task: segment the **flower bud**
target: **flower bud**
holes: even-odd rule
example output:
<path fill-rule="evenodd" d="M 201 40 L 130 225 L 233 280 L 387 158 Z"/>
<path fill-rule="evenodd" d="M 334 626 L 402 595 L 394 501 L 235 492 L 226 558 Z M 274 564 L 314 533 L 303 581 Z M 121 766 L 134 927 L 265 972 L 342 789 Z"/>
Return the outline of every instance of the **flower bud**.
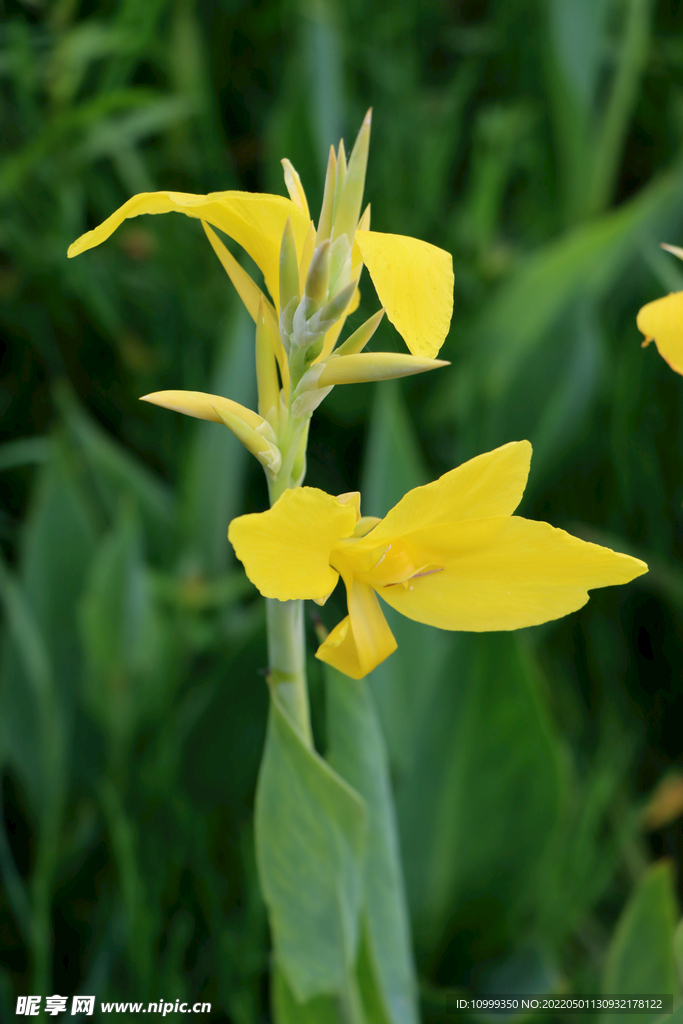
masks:
<path fill-rule="evenodd" d="M 266 321 L 264 297 L 261 297 L 256 320 L 255 356 L 258 393 L 259 413 L 264 419 L 273 408 L 277 413 L 279 402 L 279 385 L 276 362 L 271 332 Z"/>
<path fill-rule="evenodd" d="M 450 364 L 444 360 L 422 358 L 400 353 L 361 353 L 346 355 L 333 355 L 327 360 L 318 380 L 318 387 L 323 388 L 331 385 L 366 382 L 396 378 L 416 374 Z"/>
<path fill-rule="evenodd" d="M 282 456 L 271 427 L 267 422 L 263 421 L 259 428 L 255 429 L 247 425 L 243 419 L 224 408 L 216 408 L 216 412 L 219 418 L 244 445 L 261 463 L 270 475 L 276 475 L 282 464 Z"/>
<path fill-rule="evenodd" d="M 360 353 L 374 334 L 384 316 L 385 310 L 381 309 L 371 317 L 363 324 L 337 349 L 335 354 L 339 356 L 344 356 Z"/>
<path fill-rule="evenodd" d="M 336 155 L 332 145 L 330 149 L 326 173 L 323 198 L 316 237 L 316 247 L 324 240 L 329 240 L 331 232 L 336 180 Z"/>
<path fill-rule="evenodd" d="M 370 109 L 367 113 L 359 132 L 350 157 L 343 190 L 336 206 L 333 226 L 332 239 L 345 235 L 352 240 L 359 219 L 364 189 L 368 156 L 372 110 Z"/>
<path fill-rule="evenodd" d="M 313 253 L 306 279 L 304 292 L 305 296 L 313 301 L 318 308 L 327 300 L 330 275 L 329 243 L 326 239 L 318 245 Z"/>
<path fill-rule="evenodd" d="M 290 219 L 288 218 L 283 233 L 280 252 L 279 269 L 279 291 L 280 309 L 284 310 L 293 298 L 299 299 L 299 278 L 298 263 L 294 235 Z"/>

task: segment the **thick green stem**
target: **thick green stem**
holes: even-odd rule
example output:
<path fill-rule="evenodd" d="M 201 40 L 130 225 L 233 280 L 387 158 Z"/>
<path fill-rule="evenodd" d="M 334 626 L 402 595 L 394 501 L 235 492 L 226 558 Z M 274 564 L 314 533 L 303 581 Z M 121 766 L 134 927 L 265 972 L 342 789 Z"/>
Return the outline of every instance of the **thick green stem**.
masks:
<path fill-rule="evenodd" d="M 267 615 L 269 670 L 269 685 L 277 693 L 282 704 L 308 746 L 312 746 L 312 738 L 306 676 L 305 649 L 305 639 L 302 601 L 282 602 L 270 598 L 266 601 Z"/>

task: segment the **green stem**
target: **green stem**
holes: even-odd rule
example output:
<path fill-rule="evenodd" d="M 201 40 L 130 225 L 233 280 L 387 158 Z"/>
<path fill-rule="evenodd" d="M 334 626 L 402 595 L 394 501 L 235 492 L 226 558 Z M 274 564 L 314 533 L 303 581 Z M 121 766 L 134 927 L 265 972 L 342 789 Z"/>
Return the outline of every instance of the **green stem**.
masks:
<path fill-rule="evenodd" d="M 269 684 L 278 697 L 307 745 L 312 748 L 312 738 L 306 676 L 305 651 L 305 639 L 302 601 L 281 602 L 273 599 L 266 599 L 269 667 Z"/>

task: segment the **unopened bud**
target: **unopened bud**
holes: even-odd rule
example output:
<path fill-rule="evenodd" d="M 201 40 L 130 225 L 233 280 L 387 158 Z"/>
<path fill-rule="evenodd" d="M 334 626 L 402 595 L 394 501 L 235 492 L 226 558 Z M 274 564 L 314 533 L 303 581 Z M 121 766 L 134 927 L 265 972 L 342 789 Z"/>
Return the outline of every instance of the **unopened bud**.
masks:
<path fill-rule="evenodd" d="M 381 309 L 371 317 L 363 324 L 337 349 L 335 354 L 339 356 L 345 356 L 360 353 L 365 346 L 373 336 L 384 316 L 385 310 Z"/>
<path fill-rule="evenodd" d="M 334 201 L 332 219 L 332 223 L 334 223 L 342 194 L 347 171 L 347 165 L 345 149 L 343 139 L 341 139 L 338 146 L 335 184 Z"/>
<path fill-rule="evenodd" d="M 304 292 L 306 297 L 312 300 L 319 308 L 327 299 L 330 276 L 329 242 L 325 239 L 314 251 L 307 274 Z"/>
<path fill-rule="evenodd" d="M 284 310 L 293 298 L 299 299 L 299 274 L 294 235 L 290 219 L 288 217 L 283 233 L 280 251 L 279 270 L 279 289 L 280 309 Z"/>
<path fill-rule="evenodd" d="M 348 285 L 323 306 L 316 315 L 321 324 L 327 323 L 332 324 L 340 318 L 349 304 L 356 290 L 356 282 L 354 281 Z"/>
<path fill-rule="evenodd" d="M 334 149 L 331 145 L 326 172 L 323 197 L 316 238 L 316 247 L 324 240 L 329 240 L 331 232 L 334 201 L 337 163 Z"/>
<path fill-rule="evenodd" d="M 327 360 L 318 380 L 318 387 L 322 388 L 333 385 L 349 383 L 357 383 L 391 379 L 415 374 L 449 365 L 448 361 L 422 358 L 400 353 L 361 353 L 346 355 L 333 355 Z"/>
<path fill-rule="evenodd" d="M 255 354 L 259 410 L 260 415 L 264 418 L 274 409 L 277 414 L 279 402 L 279 384 L 272 335 L 266 320 L 264 297 L 260 300 L 256 321 Z"/>
<path fill-rule="evenodd" d="M 273 432 L 267 421 L 262 421 L 258 429 L 251 428 L 239 417 L 224 408 L 217 408 L 216 412 L 220 419 L 242 443 L 261 463 L 270 475 L 275 476 L 282 465 L 282 457 Z"/>
<path fill-rule="evenodd" d="M 196 418 L 219 423 L 224 422 L 218 411 L 225 412 L 237 417 L 250 427 L 254 429 L 261 425 L 263 418 L 253 411 L 224 397 L 200 392 L 177 390 L 168 390 L 143 396 L 140 400 Z"/>
<path fill-rule="evenodd" d="M 665 250 L 674 255 L 679 259 L 683 259 L 683 249 L 677 246 L 672 245 L 667 243 L 660 243 L 660 247 Z"/>
<path fill-rule="evenodd" d="M 367 112 L 359 132 L 350 157 L 342 193 L 336 205 L 332 235 L 333 239 L 345 235 L 352 240 L 359 219 L 364 189 L 368 156 L 372 110 Z"/>
<path fill-rule="evenodd" d="M 298 173 L 287 158 L 280 160 L 284 170 L 285 183 L 291 200 L 303 210 L 310 221 L 310 215 L 306 196 Z"/>

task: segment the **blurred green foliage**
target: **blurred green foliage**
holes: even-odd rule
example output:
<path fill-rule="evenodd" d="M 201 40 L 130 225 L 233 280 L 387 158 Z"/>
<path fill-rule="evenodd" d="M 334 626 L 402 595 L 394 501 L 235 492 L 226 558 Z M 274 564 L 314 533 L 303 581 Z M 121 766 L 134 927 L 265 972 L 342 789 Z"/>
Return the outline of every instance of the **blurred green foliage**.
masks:
<path fill-rule="evenodd" d="M 215 391 L 249 404 L 255 395 L 252 331 L 198 225 L 170 216 L 131 222 L 101 249 L 67 262 L 66 246 L 136 192 L 160 188 L 199 192 L 237 188 L 284 192 L 278 159 L 292 159 L 317 209 L 328 143 L 353 135 L 368 105 L 375 107 L 368 189 L 374 228 L 419 236 L 454 252 L 457 311 L 444 353 L 453 367 L 406 384 L 336 388 L 313 420 L 309 482 L 338 493 L 362 485 L 365 514 L 382 515 L 405 491 L 484 449 L 529 436 L 536 450 L 522 512 L 645 557 L 652 571 L 629 588 L 597 592 L 580 614 L 514 635 L 441 635 L 405 620 L 392 624 L 401 648 L 371 680 L 391 766 L 426 1022 L 454 1020 L 458 992 L 675 990 L 683 972 L 683 938 L 677 920 L 683 838 L 676 805 L 658 817 L 658 831 L 643 834 L 643 803 L 661 775 L 680 764 L 683 448 L 680 381 L 651 348 L 641 352 L 634 316 L 640 304 L 683 285 L 683 274 L 657 242 L 680 242 L 683 213 L 683 8 L 669 0 L 372 1 L 241 0 L 4 0 L 1 25 L 0 323 L 7 340 L 0 379 L 4 627 L 0 671 L 0 748 L 4 826 L 0 833 L 0 1017 L 10 1019 L 17 993 L 92 992 L 111 999 L 194 998 L 213 1002 L 212 1020 L 248 1024 L 268 1020 L 268 937 L 252 850 L 252 806 L 267 710 L 263 608 L 232 556 L 225 534 L 231 516 L 267 504 L 259 469 L 223 429 L 137 404 L 139 394 L 169 387 Z M 310 660 L 314 725 L 325 746 L 324 699 L 320 665 Z M 399 346 L 390 326 L 382 324 L 379 348 Z M 342 614 L 333 598 L 323 611 L 328 626 Z"/>

